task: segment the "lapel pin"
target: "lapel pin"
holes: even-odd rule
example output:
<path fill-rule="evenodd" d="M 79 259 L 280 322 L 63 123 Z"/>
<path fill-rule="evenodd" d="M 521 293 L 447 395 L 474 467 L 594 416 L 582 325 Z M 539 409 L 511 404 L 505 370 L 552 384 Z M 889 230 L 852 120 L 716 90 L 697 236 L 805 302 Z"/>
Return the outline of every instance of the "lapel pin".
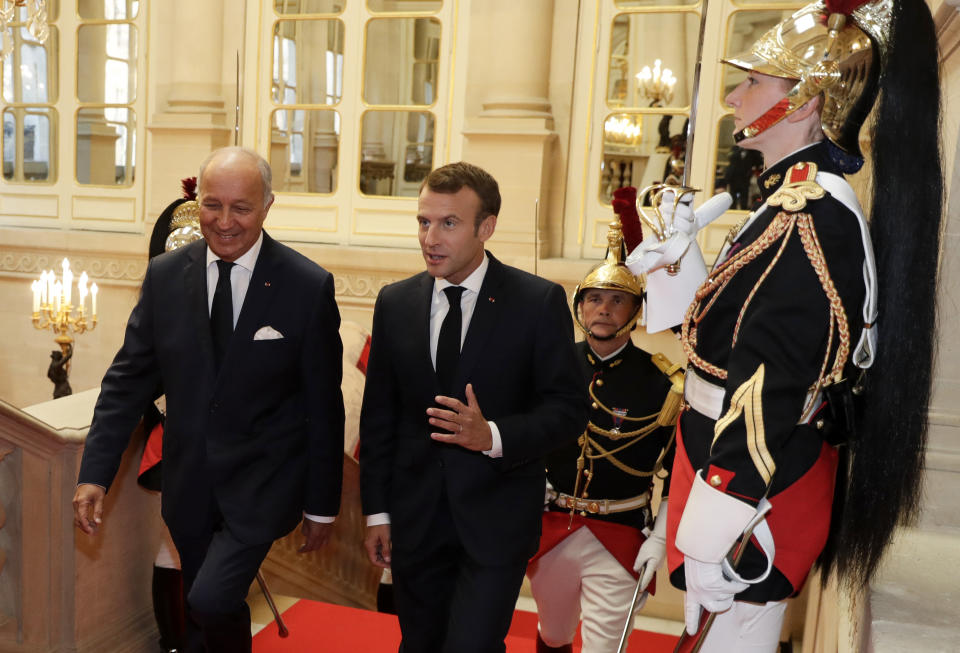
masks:
<path fill-rule="evenodd" d="M 488 297 L 488 301 L 491 303 L 495 303 L 495 298 L 491 296 L 492 297 Z"/>
<path fill-rule="evenodd" d="M 272 284 L 268 281 L 265 281 L 264 284 L 265 287 L 270 287 L 271 285 Z"/>

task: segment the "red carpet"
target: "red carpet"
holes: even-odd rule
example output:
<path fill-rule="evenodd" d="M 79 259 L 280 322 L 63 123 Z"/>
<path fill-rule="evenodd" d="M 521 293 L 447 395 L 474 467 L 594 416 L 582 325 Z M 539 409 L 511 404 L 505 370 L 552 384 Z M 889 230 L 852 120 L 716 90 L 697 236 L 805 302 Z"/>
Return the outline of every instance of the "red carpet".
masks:
<path fill-rule="evenodd" d="M 271 623 L 253 638 L 253 653 L 300 653 L 309 652 L 338 653 L 391 653 L 397 650 L 400 639 L 399 627 L 394 616 L 363 610 L 304 600 L 300 600 L 282 614 L 290 633 L 288 638 L 279 638 L 275 624 Z M 517 611 L 506 641 L 507 653 L 533 653 L 536 634 L 537 622 L 535 613 Z M 634 631 L 630 639 L 628 651 L 648 653 L 671 653 L 676 642 L 675 636 L 638 631 Z M 579 651 L 580 639 L 578 634 L 573 650 Z"/>

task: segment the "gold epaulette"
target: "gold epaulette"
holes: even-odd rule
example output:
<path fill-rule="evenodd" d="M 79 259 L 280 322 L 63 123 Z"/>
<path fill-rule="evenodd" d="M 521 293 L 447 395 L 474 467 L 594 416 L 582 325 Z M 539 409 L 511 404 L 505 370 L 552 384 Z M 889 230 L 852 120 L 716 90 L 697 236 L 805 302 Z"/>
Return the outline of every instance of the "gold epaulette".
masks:
<path fill-rule="evenodd" d="M 681 365 L 672 363 L 662 352 L 651 355 L 651 361 L 672 383 L 656 421 L 662 426 L 668 426 L 673 424 L 680 409 L 684 393 L 684 369 Z"/>
<path fill-rule="evenodd" d="M 766 203 L 771 206 L 780 206 L 784 211 L 795 212 L 803 210 L 810 199 L 819 199 L 825 196 L 826 192 L 816 181 L 816 177 L 818 169 L 816 164 L 811 162 L 798 162 L 786 171 L 784 183 L 767 199 Z"/>

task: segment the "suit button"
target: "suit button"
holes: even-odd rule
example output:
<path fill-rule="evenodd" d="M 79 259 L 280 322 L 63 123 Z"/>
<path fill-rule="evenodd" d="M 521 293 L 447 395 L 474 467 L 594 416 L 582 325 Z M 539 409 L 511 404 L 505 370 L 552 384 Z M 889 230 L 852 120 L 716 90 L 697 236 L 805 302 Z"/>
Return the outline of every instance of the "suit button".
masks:
<path fill-rule="evenodd" d="M 215 413 L 218 408 L 218 403 L 214 402 L 210 404 L 210 412 L 211 414 Z"/>
<path fill-rule="evenodd" d="M 438 466 L 441 468 L 445 467 L 444 462 L 441 458 L 439 461 L 438 459 Z"/>

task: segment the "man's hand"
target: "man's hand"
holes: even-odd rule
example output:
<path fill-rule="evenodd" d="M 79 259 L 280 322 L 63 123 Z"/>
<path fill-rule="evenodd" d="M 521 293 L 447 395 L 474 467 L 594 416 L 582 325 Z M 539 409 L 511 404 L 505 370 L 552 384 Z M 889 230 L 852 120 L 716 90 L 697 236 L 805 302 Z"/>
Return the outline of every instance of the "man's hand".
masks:
<path fill-rule="evenodd" d="M 389 524 L 378 524 L 380 525 L 368 526 L 364 542 L 364 546 L 368 554 L 369 559 L 373 565 L 386 569 L 390 568 L 392 549 Z"/>
<path fill-rule="evenodd" d="M 85 483 L 77 486 L 73 500 L 75 520 L 75 525 L 88 535 L 93 535 L 97 533 L 99 527 L 102 523 L 103 503 L 105 495 L 105 489 L 98 485 Z"/>
<path fill-rule="evenodd" d="M 468 401 L 466 405 L 454 398 L 439 395 L 434 399 L 440 404 L 451 409 L 428 408 L 426 412 L 430 416 L 429 423 L 436 427 L 445 429 L 451 433 L 431 433 L 431 438 L 438 441 L 458 445 L 473 451 L 489 451 L 493 445 L 491 430 L 479 407 L 471 384 L 466 385 L 466 396 Z"/>
<path fill-rule="evenodd" d="M 301 532 L 306 539 L 303 545 L 298 549 L 298 553 L 306 553 L 320 549 L 329 539 L 333 530 L 333 523 L 327 523 L 314 521 L 304 517 Z"/>

